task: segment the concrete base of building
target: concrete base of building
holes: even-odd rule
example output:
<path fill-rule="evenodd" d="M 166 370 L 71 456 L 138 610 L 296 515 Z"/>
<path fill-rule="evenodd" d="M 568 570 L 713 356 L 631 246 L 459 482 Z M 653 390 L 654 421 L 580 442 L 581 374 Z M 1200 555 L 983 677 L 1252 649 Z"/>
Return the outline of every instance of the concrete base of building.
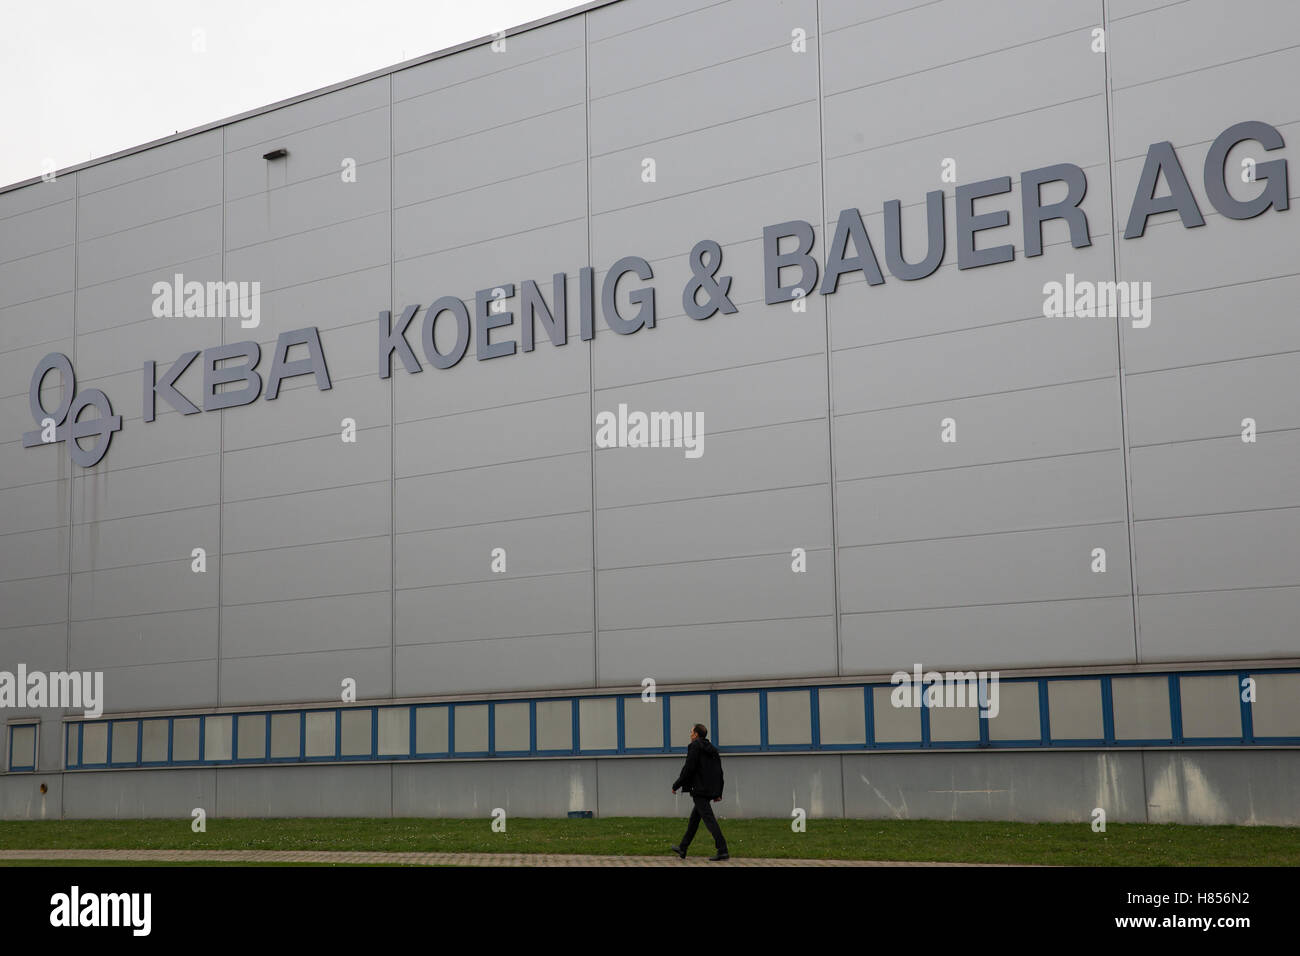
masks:
<path fill-rule="evenodd" d="M 1107 823 L 1133 822 L 1300 826 L 1300 749 L 1182 750 L 797 754 L 734 755 L 725 757 L 726 795 L 718 810 L 723 818 L 789 817 L 797 807 L 811 818 L 990 820 L 1091 823 L 1095 807 L 1105 809 Z M 688 816 L 690 798 L 669 791 L 683 760 L 680 756 L 523 760 L 488 760 L 39 773 L 0 775 L 0 819 L 189 818 L 195 808 L 203 808 L 209 817 L 489 817 L 497 807 L 516 817 L 562 817 L 574 810 L 592 810 L 596 816 Z"/>

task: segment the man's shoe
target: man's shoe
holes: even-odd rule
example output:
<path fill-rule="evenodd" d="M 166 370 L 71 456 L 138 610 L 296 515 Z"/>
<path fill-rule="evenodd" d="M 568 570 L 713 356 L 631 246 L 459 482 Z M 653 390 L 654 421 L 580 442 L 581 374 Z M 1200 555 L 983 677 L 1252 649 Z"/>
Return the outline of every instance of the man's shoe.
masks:
<path fill-rule="evenodd" d="M 722 861 L 729 860 L 729 853 L 724 850 L 709 858 L 710 861 Z"/>
<path fill-rule="evenodd" d="M 672 845 L 670 849 L 677 855 L 682 859 L 686 859 L 686 850 L 682 849 L 679 845 Z"/>

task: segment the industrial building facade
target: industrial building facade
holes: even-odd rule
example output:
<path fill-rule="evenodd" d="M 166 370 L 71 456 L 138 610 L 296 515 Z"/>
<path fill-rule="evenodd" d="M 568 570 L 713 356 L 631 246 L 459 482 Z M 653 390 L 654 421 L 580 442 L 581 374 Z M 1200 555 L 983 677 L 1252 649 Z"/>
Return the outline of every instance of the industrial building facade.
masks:
<path fill-rule="evenodd" d="M 1300 824 L 1300 258 L 1288 167 L 1299 141 L 1300 9 L 1286 0 L 1259 0 L 1246 16 L 1228 0 L 724 0 L 616 0 L 587 7 L 0 192 L 0 818 L 445 815 L 678 815 L 669 787 L 695 721 L 707 723 L 727 762 L 725 815 L 1091 820 Z M 901 693 L 897 674 L 997 673 L 972 706 Z M 72 676 L 103 691 L 93 706 L 64 707 Z"/>

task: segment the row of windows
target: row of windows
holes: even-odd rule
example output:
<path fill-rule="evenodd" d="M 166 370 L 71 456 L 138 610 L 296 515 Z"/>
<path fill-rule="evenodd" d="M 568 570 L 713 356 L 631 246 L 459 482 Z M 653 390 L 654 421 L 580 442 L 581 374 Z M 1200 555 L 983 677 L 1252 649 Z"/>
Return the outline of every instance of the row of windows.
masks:
<path fill-rule="evenodd" d="M 215 764 L 666 753 L 683 751 L 694 723 L 706 723 L 716 744 L 730 752 L 936 748 L 1300 744 L 1300 670 L 1004 679 L 981 702 L 974 687 L 957 686 L 953 697 L 906 694 L 905 706 L 894 706 L 901 689 L 881 684 L 660 694 L 653 702 L 634 694 L 525 700 L 331 707 L 244 713 L 69 721 L 65 724 L 65 766 L 70 769 Z M 9 770 L 35 769 L 38 725 L 30 722 L 9 725 Z"/>

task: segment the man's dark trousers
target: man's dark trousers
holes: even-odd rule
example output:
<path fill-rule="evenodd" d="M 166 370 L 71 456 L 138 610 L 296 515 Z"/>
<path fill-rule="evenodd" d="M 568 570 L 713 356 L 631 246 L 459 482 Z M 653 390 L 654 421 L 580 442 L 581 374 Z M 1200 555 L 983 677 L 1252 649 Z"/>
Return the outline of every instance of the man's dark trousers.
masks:
<path fill-rule="evenodd" d="M 680 844 L 681 850 L 685 852 L 696 835 L 701 819 L 715 842 L 715 847 L 720 854 L 728 852 L 724 838 L 711 806 L 711 798 L 692 794 L 694 808 L 690 816 L 686 833 Z"/>

